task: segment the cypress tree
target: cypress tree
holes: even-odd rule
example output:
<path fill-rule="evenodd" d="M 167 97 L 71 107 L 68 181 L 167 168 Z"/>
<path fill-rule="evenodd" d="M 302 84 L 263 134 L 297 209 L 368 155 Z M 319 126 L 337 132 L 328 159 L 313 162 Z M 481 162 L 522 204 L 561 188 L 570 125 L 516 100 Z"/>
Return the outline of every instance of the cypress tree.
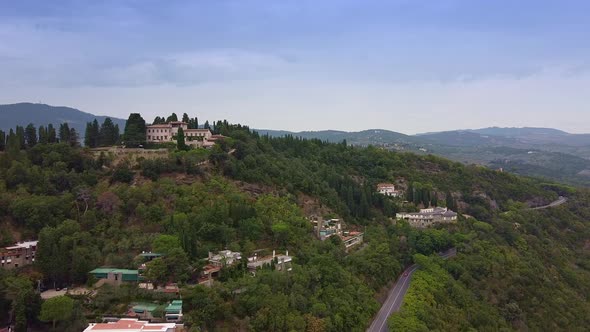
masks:
<path fill-rule="evenodd" d="M 438 199 L 437 195 L 438 196 L 437 192 L 433 192 L 431 196 L 431 206 L 435 206 L 435 208 L 438 204 Z"/>
<path fill-rule="evenodd" d="M 208 121 L 209 120 L 205 121 L 204 125 L 204 129 L 210 129 L 210 125 Z"/>
<path fill-rule="evenodd" d="M 74 147 L 79 145 L 79 136 L 74 127 L 70 128 L 69 139 L 67 142 L 68 142 L 70 146 Z"/>
<path fill-rule="evenodd" d="M 38 134 L 39 144 L 45 144 L 49 143 L 47 130 L 45 126 L 39 126 L 38 130 Z"/>
<path fill-rule="evenodd" d="M 0 151 L 4 151 L 6 147 L 6 133 L 4 131 L 0 130 Z"/>
<path fill-rule="evenodd" d="M 186 150 L 187 146 L 186 147 L 185 140 L 184 131 L 182 127 L 181 126 L 178 130 L 177 137 L 177 148 L 180 150 Z"/>
<path fill-rule="evenodd" d="M 406 200 L 409 202 L 413 202 L 414 200 L 414 188 L 412 183 L 410 183 L 407 190 L 406 197 L 407 195 Z"/>
<path fill-rule="evenodd" d="M 171 113 L 173 114 L 166 119 L 166 123 L 174 122 L 178 121 L 178 117 L 177 117 L 176 113 Z"/>
<path fill-rule="evenodd" d="M 60 125 L 59 132 L 59 141 L 63 143 L 69 143 L 70 141 L 70 129 L 68 123 L 63 123 Z"/>
<path fill-rule="evenodd" d="M 17 155 L 21 148 L 20 141 L 13 129 L 10 129 L 6 142 L 6 150 L 10 155 L 15 156 Z"/>
<path fill-rule="evenodd" d="M 85 146 L 88 147 L 93 148 L 96 146 L 93 144 L 92 129 L 92 124 L 91 122 L 87 122 L 85 130 L 84 143 Z"/>
<path fill-rule="evenodd" d="M 457 208 L 456 203 L 451 193 L 449 192 L 447 192 L 445 197 L 446 203 L 447 208 L 453 211 L 457 212 Z"/>
<path fill-rule="evenodd" d="M 111 146 L 117 143 L 119 134 L 118 130 L 118 126 L 115 126 L 112 120 L 107 116 L 100 127 L 98 134 L 99 139 L 97 144 L 100 146 Z"/>
<path fill-rule="evenodd" d="M 184 113 L 182 118 L 182 122 L 189 123 L 190 120 L 187 113 Z"/>
<path fill-rule="evenodd" d="M 25 129 L 25 133 L 26 145 L 29 148 L 33 147 L 38 143 L 37 132 L 37 131 L 35 127 L 32 123 L 29 123 Z"/>
<path fill-rule="evenodd" d="M 23 127 L 21 126 L 16 126 L 16 136 L 18 140 L 20 149 L 24 149 L 26 146 L 25 135 L 25 131 Z"/>
<path fill-rule="evenodd" d="M 137 147 L 145 143 L 146 135 L 146 125 L 144 120 L 139 113 L 131 113 L 126 123 L 124 133 L 123 139 L 126 146 L 133 147 Z"/>
<path fill-rule="evenodd" d="M 51 124 L 49 124 L 47 128 L 47 137 L 48 143 L 56 143 L 57 141 L 57 134 L 55 129 L 53 125 Z"/>

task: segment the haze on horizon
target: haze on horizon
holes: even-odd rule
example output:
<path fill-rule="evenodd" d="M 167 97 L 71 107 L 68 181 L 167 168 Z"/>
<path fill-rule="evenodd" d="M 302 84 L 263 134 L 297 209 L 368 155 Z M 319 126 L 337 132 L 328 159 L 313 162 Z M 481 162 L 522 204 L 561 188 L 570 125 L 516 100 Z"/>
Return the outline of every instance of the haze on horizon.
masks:
<path fill-rule="evenodd" d="M 140 112 L 149 122 L 157 115 L 186 112 L 209 120 L 226 119 L 259 128 L 300 131 L 330 129 L 353 131 L 374 128 L 388 129 L 409 134 L 465 128 L 500 127 L 552 127 L 575 133 L 588 132 L 590 92 L 590 42 L 588 38 L 590 1 L 492 1 L 446 0 L 434 1 L 408 0 L 374 1 L 369 0 L 283 1 L 222 0 L 218 1 L 61 1 L 0 2 L 0 103 L 36 102 L 73 107 L 89 113 L 126 118 L 130 112 Z"/>

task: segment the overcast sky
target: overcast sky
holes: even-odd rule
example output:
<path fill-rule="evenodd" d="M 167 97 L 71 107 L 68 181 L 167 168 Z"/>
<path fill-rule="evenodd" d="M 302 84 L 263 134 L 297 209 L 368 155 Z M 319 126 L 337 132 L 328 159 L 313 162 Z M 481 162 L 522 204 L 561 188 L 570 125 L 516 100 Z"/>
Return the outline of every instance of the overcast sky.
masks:
<path fill-rule="evenodd" d="M 186 112 L 203 120 L 226 119 L 259 128 L 295 130 L 356 130 L 380 128 L 409 133 L 495 126 L 526 126 L 553 127 L 572 132 L 590 132 L 590 1 L 492 0 L 387 0 L 381 1 L 359 0 L 175 1 L 123 0 L 101 1 L 35 1 L 0 1 L 0 104 L 27 101 L 74 107 L 90 113 L 126 118 L 130 112 L 140 112 L 149 123 L 157 115 Z"/>

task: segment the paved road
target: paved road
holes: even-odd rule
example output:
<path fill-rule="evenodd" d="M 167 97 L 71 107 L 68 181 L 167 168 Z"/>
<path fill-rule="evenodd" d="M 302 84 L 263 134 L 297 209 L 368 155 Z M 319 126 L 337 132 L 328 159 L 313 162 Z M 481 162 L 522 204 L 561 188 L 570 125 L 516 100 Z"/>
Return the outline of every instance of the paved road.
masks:
<path fill-rule="evenodd" d="M 388 297 L 375 317 L 367 332 L 384 332 L 388 331 L 387 320 L 390 315 L 394 312 L 398 312 L 401 307 L 405 295 L 410 285 L 410 282 L 414 272 L 420 267 L 416 264 L 414 264 L 406 269 L 398 279 L 389 292 Z M 456 249 L 451 249 L 439 255 L 445 259 L 456 255 Z"/>
<path fill-rule="evenodd" d="M 567 197 L 560 196 L 557 200 L 547 205 L 533 208 L 530 209 L 535 210 L 545 209 L 558 206 L 563 204 L 567 202 Z"/>

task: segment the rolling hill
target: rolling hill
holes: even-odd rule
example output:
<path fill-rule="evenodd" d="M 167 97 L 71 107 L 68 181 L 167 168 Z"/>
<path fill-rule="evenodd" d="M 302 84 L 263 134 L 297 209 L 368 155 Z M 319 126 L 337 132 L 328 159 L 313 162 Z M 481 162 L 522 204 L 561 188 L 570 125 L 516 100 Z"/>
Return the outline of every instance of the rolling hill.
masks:
<path fill-rule="evenodd" d="M 67 122 L 70 126 L 75 128 L 82 137 L 84 135 L 85 127 L 87 122 L 92 122 L 95 118 L 101 124 L 107 116 L 99 116 L 84 112 L 74 108 L 59 106 L 52 106 L 44 104 L 25 103 L 0 105 L 0 130 L 6 131 L 17 126 L 25 126 L 32 122 L 35 126 L 51 124 L 58 126 L 62 123 Z M 126 120 L 114 117 L 110 117 L 116 125 L 117 123 L 121 130 L 124 128 Z"/>
<path fill-rule="evenodd" d="M 348 144 L 359 146 L 373 145 L 389 150 L 416 152 L 420 154 L 432 154 L 469 164 L 481 164 L 496 169 L 502 168 L 507 171 L 522 175 L 540 177 L 576 185 L 590 186 L 590 134 L 571 134 L 560 130 L 548 128 L 505 128 L 491 127 L 472 130 L 459 130 L 411 135 L 380 129 L 374 129 L 356 132 L 332 131 L 334 130 L 297 132 L 266 130 L 258 130 L 260 134 L 276 137 L 288 135 L 296 137 L 319 139 L 330 142 L 341 142 L 345 139 Z"/>

